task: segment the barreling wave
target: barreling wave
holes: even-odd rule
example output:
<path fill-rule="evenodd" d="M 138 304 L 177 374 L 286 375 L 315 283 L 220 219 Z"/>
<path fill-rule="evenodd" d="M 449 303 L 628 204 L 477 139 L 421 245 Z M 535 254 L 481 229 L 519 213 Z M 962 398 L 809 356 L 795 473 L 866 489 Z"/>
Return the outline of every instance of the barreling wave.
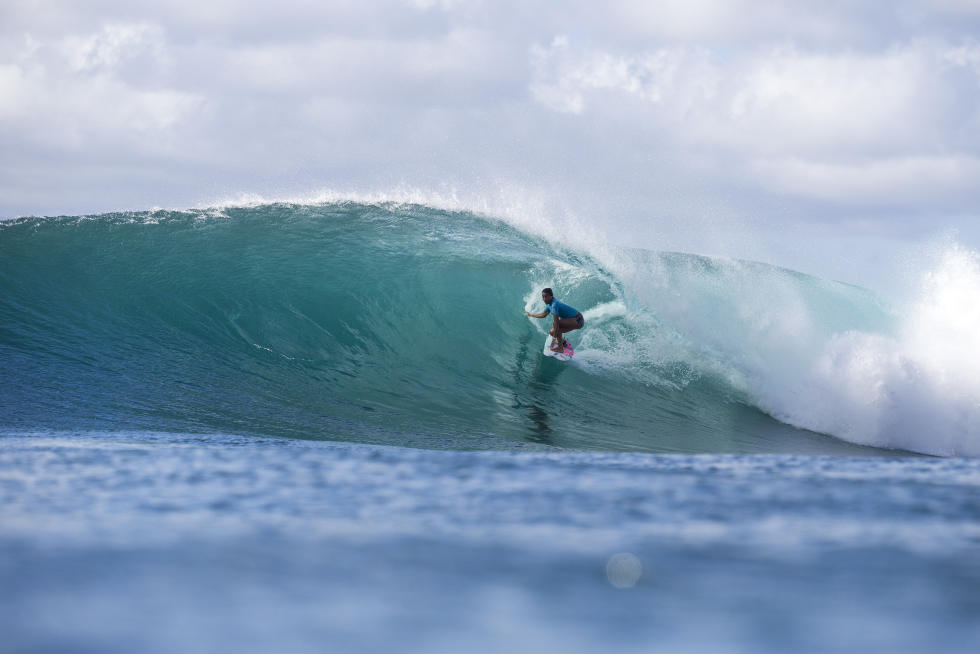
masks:
<path fill-rule="evenodd" d="M 0 224 L 0 365 L 6 398 L 0 410 L 0 427 L 23 429 L 133 429 L 233 432 L 452 448 L 516 447 L 526 442 L 578 448 L 695 452 L 862 452 L 854 443 L 945 454 L 975 452 L 977 408 L 967 387 L 948 405 L 933 395 L 917 404 L 915 416 L 930 415 L 945 432 L 938 436 L 904 430 L 902 409 L 888 404 L 914 394 L 916 383 L 903 377 L 902 323 L 867 291 L 762 264 L 604 247 L 588 252 L 567 248 L 489 217 L 416 205 L 338 202 L 314 205 L 273 204 L 212 210 L 139 212 L 85 217 L 25 218 Z M 586 328 L 571 337 L 579 354 L 569 366 L 540 355 L 546 322 L 527 319 L 522 309 L 539 307 L 538 293 L 545 285 L 586 314 Z M 964 413 L 967 423 L 943 423 L 945 411 Z M 863 367 L 854 362 L 862 356 L 880 359 Z"/>

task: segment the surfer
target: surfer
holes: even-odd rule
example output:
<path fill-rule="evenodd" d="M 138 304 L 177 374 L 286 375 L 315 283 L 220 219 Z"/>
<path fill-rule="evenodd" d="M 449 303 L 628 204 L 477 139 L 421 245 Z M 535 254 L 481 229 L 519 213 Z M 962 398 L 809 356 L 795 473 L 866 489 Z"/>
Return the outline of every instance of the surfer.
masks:
<path fill-rule="evenodd" d="M 584 317 L 578 310 L 555 299 L 551 288 L 544 288 L 542 292 L 542 299 L 547 307 L 545 311 L 538 313 L 531 313 L 525 310 L 526 315 L 535 318 L 545 318 L 550 312 L 553 316 L 553 326 L 549 333 L 553 338 L 551 349 L 555 351 L 562 351 L 566 344 L 563 334 L 574 330 L 581 329 L 584 325 Z"/>

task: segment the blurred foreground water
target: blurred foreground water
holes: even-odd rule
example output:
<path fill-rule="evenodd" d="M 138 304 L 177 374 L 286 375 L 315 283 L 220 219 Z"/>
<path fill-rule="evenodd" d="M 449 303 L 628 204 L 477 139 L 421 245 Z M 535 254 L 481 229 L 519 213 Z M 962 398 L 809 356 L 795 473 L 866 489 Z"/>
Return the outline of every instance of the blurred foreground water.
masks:
<path fill-rule="evenodd" d="M 14 652 L 260 652 L 347 651 L 470 652 L 802 652 L 973 652 L 980 636 L 980 460 L 961 458 L 612 453 L 545 451 L 442 451 L 216 434 L 8 432 L 0 437 L 0 650 Z"/>

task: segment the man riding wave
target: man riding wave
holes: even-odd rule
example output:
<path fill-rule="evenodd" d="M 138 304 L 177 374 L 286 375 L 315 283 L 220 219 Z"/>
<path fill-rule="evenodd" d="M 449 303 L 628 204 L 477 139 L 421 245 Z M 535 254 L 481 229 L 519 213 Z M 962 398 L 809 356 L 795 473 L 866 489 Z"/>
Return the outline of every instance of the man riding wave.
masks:
<path fill-rule="evenodd" d="M 553 338 L 550 349 L 557 352 L 562 352 L 566 344 L 564 333 L 580 329 L 584 326 L 584 317 L 578 310 L 557 300 L 554 296 L 551 288 L 544 288 L 542 292 L 542 300 L 548 306 L 545 311 L 538 313 L 531 313 L 525 310 L 526 315 L 535 318 L 545 318 L 549 313 L 553 315 L 553 326 L 549 333 Z"/>

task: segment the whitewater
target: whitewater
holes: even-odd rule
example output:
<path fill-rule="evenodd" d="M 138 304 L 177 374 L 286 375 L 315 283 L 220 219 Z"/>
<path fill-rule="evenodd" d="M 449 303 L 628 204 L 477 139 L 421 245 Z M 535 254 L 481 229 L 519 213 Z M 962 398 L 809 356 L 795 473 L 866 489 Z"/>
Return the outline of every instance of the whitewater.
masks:
<path fill-rule="evenodd" d="M 788 652 L 973 652 L 980 636 L 980 492 L 980 308 L 980 260 L 958 245 L 943 249 L 902 299 L 761 262 L 609 245 L 591 231 L 518 215 L 434 203 L 334 198 L 307 202 L 235 202 L 204 208 L 12 219 L 0 223 L 0 628 L 11 651 L 190 652 Z M 568 364 L 541 355 L 547 321 L 530 319 L 544 286 L 585 314 L 585 328 L 570 335 L 577 354 Z"/>

